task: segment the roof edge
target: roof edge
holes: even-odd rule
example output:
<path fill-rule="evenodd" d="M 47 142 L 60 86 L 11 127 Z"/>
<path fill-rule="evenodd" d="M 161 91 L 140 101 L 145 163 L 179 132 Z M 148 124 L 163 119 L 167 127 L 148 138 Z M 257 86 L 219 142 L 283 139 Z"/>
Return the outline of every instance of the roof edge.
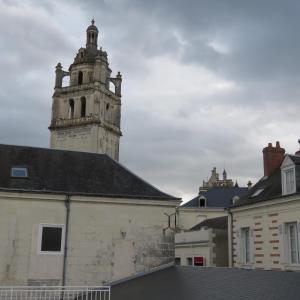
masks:
<path fill-rule="evenodd" d="M 134 274 L 134 275 L 129 276 L 122 279 L 118 280 L 108 283 L 110 286 L 114 286 L 131 280 L 145 276 L 162 270 L 167 269 L 175 265 L 174 262 L 170 262 L 170 263 L 158 266 L 159 267 L 155 267 L 147 271 L 142 272 Z"/>
<path fill-rule="evenodd" d="M 26 189 L 6 188 L 0 187 L 0 191 L 13 192 L 34 193 L 42 193 L 62 195 L 81 196 L 99 197 L 118 198 L 142 199 L 146 199 L 159 201 L 162 200 L 167 201 L 165 200 L 172 201 L 181 201 L 181 198 L 172 198 L 171 196 L 167 197 L 153 196 L 130 195 L 107 194 L 88 193 L 72 192 L 61 191 L 43 190 L 30 190 Z"/>

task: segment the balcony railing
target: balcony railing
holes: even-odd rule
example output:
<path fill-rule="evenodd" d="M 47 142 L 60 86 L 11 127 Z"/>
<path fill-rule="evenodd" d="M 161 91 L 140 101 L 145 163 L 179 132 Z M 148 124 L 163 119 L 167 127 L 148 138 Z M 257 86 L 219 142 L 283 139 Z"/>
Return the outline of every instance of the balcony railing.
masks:
<path fill-rule="evenodd" d="M 23 286 L 19 287 L 15 286 L 0 286 L 0 300 L 110 300 L 110 286 L 92 287 L 70 286 L 66 287 L 52 286 Z"/>
<path fill-rule="evenodd" d="M 94 123 L 100 123 L 100 120 L 95 116 L 85 116 L 85 117 L 66 119 L 60 119 L 52 120 L 52 122 L 50 126 L 50 128 L 63 127 L 73 126 L 85 124 Z"/>

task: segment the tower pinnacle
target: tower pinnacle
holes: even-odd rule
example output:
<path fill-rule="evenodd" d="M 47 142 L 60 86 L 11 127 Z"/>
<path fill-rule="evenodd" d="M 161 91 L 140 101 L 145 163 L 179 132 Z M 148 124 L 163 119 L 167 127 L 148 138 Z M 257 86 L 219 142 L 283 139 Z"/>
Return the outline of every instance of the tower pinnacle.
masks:
<path fill-rule="evenodd" d="M 91 21 L 91 25 L 89 25 L 86 31 L 87 34 L 86 39 L 86 47 L 95 48 L 96 51 L 97 47 L 98 33 L 98 29 L 94 24 L 95 22 L 94 17 Z"/>

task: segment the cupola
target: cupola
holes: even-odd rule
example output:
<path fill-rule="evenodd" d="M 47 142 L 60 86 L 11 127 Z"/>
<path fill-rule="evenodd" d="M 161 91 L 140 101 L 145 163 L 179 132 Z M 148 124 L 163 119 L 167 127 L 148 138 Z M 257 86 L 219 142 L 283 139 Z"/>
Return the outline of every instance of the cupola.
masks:
<path fill-rule="evenodd" d="M 92 19 L 91 24 L 87 29 L 86 32 L 86 46 L 87 48 L 90 47 L 97 49 L 98 30 L 98 28 L 93 24 L 95 23 L 94 19 Z"/>

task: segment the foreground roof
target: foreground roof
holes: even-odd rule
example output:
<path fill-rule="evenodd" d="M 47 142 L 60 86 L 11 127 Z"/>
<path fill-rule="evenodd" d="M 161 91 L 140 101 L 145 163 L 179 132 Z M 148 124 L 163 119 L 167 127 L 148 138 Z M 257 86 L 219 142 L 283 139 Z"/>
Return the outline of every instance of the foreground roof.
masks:
<path fill-rule="evenodd" d="M 199 223 L 190 229 L 191 231 L 200 230 L 200 229 L 205 227 L 215 229 L 223 229 L 227 230 L 228 226 L 228 217 L 226 216 L 222 216 L 224 217 L 219 217 L 207 219 Z"/>
<path fill-rule="evenodd" d="M 71 151 L 20 146 L 4 145 L 0 145 L 0 189 L 49 192 L 94 195 L 101 196 L 135 198 L 147 198 L 157 200 L 180 200 L 162 192 L 131 172 L 119 163 L 105 154 L 101 154 Z M 28 178 L 15 178 L 10 176 L 11 167 L 26 167 L 28 170 Z"/>
<path fill-rule="evenodd" d="M 205 192 L 202 192 L 197 196 L 188 202 L 182 205 L 182 207 L 199 207 L 199 201 L 198 203 L 199 196 L 204 196 L 206 199 L 206 207 L 214 207 L 225 208 L 229 207 L 232 203 L 232 200 L 234 196 L 236 196 L 240 197 L 248 192 L 248 188 L 244 187 L 214 187 Z"/>
<path fill-rule="evenodd" d="M 245 300 L 249 299 L 262 300 L 291 300 L 298 299 L 300 294 L 300 273 L 295 272 L 275 271 L 253 270 L 222 268 L 209 268 L 186 266 L 173 266 L 137 278 L 125 281 L 112 285 L 112 299 L 115 300 L 180 300 L 195 300 L 199 299 L 212 300 L 230 299 L 231 300 Z"/>
<path fill-rule="evenodd" d="M 280 166 L 271 175 L 262 177 L 243 197 L 232 206 L 233 208 L 236 207 L 253 204 L 270 200 L 278 198 L 287 197 L 284 195 L 282 195 L 281 172 Z M 293 161 L 295 165 L 296 175 L 297 180 L 296 181 L 296 193 L 300 193 L 300 183 L 297 181 L 300 180 L 300 157 L 298 156 L 288 154 L 287 156 Z M 289 196 L 291 195 L 286 195 Z"/>

